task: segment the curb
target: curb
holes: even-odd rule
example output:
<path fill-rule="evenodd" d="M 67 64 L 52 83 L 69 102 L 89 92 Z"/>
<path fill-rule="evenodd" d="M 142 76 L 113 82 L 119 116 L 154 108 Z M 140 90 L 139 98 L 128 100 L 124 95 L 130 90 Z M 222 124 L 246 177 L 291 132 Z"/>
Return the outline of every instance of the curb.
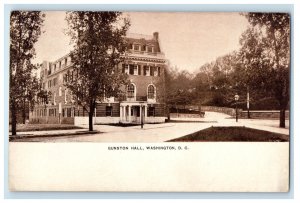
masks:
<path fill-rule="evenodd" d="M 21 134 L 13 136 L 10 135 L 9 137 L 9 141 L 14 141 L 14 140 L 30 138 L 47 137 L 61 137 L 65 136 L 78 135 L 93 134 L 102 133 L 99 131 L 75 131 L 77 132 L 66 133 L 50 134 L 43 135 L 39 134 L 41 135 L 25 134 Z"/>
<path fill-rule="evenodd" d="M 189 120 L 172 120 L 172 119 L 169 121 L 165 123 L 219 123 L 216 121 L 203 121 Z"/>

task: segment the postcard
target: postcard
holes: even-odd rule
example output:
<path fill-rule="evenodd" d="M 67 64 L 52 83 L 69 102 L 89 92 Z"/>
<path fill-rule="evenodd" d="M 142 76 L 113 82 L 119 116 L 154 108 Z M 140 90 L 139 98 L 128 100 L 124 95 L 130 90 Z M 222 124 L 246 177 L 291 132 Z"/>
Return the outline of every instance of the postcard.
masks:
<path fill-rule="evenodd" d="M 9 190 L 14 191 L 74 191 L 147 192 L 289 192 L 290 111 L 291 17 L 289 13 L 213 12 L 146 12 L 116 11 L 29 11 L 15 10 L 10 13 L 10 19 L 9 110 L 10 114 L 9 137 Z"/>

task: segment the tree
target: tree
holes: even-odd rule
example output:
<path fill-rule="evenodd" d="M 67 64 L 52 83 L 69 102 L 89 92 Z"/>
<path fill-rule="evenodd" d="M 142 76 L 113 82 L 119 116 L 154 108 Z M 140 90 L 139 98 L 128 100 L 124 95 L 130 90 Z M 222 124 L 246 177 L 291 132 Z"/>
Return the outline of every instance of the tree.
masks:
<path fill-rule="evenodd" d="M 280 114 L 280 127 L 285 127 L 285 111 L 289 103 L 289 79 L 290 57 L 290 16 L 286 13 L 247 13 L 245 15 L 251 26 L 243 35 L 241 39 L 242 48 L 241 49 L 241 53 L 243 56 L 243 60 L 247 72 L 249 84 L 264 90 L 273 95 L 277 100 L 279 104 Z"/>
<path fill-rule="evenodd" d="M 125 75 L 121 74 L 120 70 L 118 66 L 123 59 L 121 54 L 124 54 L 126 47 L 125 36 L 130 24 L 129 20 L 127 18 L 123 18 L 121 12 L 84 12 L 76 11 L 74 12 L 67 12 L 66 19 L 68 23 L 68 33 L 74 43 L 74 49 L 71 54 L 71 58 L 73 70 L 73 74 L 69 76 L 67 81 L 66 86 L 71 92 L 78 105 L 82 106 L 89 114 L 89 131 L 93 131 L 93 124 L 92 120 L 97 100 L 101 101 L 111 96 L 117 96 L 120 92 L 120 86 L 126 83 L 126 79 Z"/>
<path fill-rule="evenodd" d="M 17 114 L 19 109 L 24 107 L 24 103 L 26 100 L 33 103 L 32 97 L 28 97 L 28 95 L 34 95 L 36 90 L 32 88 L 33 77 L 32 72 L 36 67 L 32 65 L 31 60 L 35 55 L 34 45 L 38 39 L 41 34 L 41 30 L 42 24 L 44 20 L 44 16 L 41 12 L 37 11 L 12 11 L 10 18 L 10 104 L 10 108 L 12 131 L 12 135 L 16 135 Z"/>

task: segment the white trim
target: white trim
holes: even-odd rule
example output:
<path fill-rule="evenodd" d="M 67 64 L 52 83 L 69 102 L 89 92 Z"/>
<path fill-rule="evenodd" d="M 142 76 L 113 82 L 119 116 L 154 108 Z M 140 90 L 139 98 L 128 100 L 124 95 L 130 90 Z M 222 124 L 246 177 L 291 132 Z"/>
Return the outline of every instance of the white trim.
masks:
<path fill-rule="evenodd" d="M 62 87 L 60 85 L 59 90 L 59 96 L 62 96 Z"/>
<path fill-rule="evenodd" d="M 55 106 L 56 104 L 56 93 L 55 91 L 53 95 L 54 95 L 53 98 L 53 102 Z"/>
<path fill-rule="evenodd" d="M 65 88 L 64 95 L 65 99 L 63 100 L 65 100 L 65 104 L 67 104 L 67 94 L 68 90 L 69 89 Z"/>

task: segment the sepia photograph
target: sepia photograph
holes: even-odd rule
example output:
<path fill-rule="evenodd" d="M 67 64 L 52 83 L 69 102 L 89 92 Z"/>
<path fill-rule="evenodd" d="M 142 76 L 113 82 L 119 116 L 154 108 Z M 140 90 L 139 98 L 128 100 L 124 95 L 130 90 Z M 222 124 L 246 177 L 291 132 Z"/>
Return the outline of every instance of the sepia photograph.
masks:
<path fill-rule="evenodd" d="M 290 98 L 291 34 L 291 17 L 289 13 L 277 12 L 146 12 L 114 11 L 43 11 L 13 10 L 10 15 L 9 74 L 9 179 L 11 191 L 178 191 L 191 192 L 196 191 L 287 192 L 289 187 Z M 90 178 L 80 175 L 90 164 L 94 166 Z M 139 183 L 144 168 L 149 180 Z M 157 171 L 148 165 L 150 161 L 159 162 Z M 63 177 L 59 183 L 45 177 Z M 161 183 L 156 182 L 156 173 L 164 177 Z M 233 155 L 238 153 L 242 157 L 227 159 Z M 171 163 L 166 171 L 162 163 Z M 77 181 L 68 175 L 68 170 L 70 175 L 77 174 Z M 248 159 L 258 165 L 246 164 Z M 79 185 L 78 180 L 89 183 Z M 102 179 L 106 173 L 107 182 Z M 63 170 L 57 169 L 64 166 Z"/>
<path fill-rule="evenodd" d="M 195 13 L 107 12 L 13 11 L 11 15 L 10 30 L 10 141 L 17 142 L 158 142 L 235 141 L 289 142 L 289 117 L 290 21 L 289 13 Z"/>

